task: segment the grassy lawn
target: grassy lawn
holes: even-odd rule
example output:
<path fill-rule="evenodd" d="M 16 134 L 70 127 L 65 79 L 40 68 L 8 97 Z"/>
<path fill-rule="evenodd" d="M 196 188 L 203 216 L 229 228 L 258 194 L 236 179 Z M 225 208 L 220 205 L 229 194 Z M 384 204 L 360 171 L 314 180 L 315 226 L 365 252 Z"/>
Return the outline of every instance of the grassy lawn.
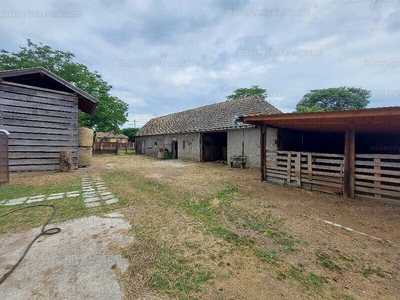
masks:
<path fill-rule="evenodd" d="M 79 191 L 81 196 L 68 198 L 65 194 L 63 198 L 54 200 L 47 200 L 35 203 L 27 203 L 16 205 L 5 206 L 0 204 L 0 216 L 13 210 L 29 206 L 35 206 L 35 204 L 48 204 L 56 206 L 57 212 L 52 223 L 94 215 L 99 215 L 121 207 L 125 204 L 123 200 L 121 200 L 113 206 L 107 206 L 103 204 L 99 207 L 88 209 L 84 206 L 82 195 L 82 177 L 72 177 L 66 180 L 59 181 L 56 175 L 53 180 L 38 181 L 33 178 L 29 184 L 11 184 L 0 187 L 0 200 L 9 200 L 24 197 L 28 197 L 42 195 L 48 196 L 52 194 L 61 193 L 65 193 L 73 191 Z M 52 208 L 40 207 L 22 210 L 11 214 L 6 217 L 0 218 L 0 234 L 8 232 L 13 232 L 41 226 L 52 213 Z"/>
<path fill-rule="evenodd" d="M 298 206 L 292 205 L 294 197 L 301 198 L 304 204 L 312 198 L 330 205 L 330 198 L 320 199 L 325 196 L 309 194 L 288 188 L 284 189 L 272 185 L 268 186 L 268 199 L 275 197 L 282 202 L 265 200 L 261 188 L 266 187 L 252 181 L 253 173 L 226 168 L 201 165 L 186 169 L 172 169 L 168 167 L 154 167 L 154 160 L 141 156 L 100 155 L 94 158 L 98 173 L 93 175 L 77 174 L 60 179 L 57 174 L 37 183 L 23 182 L 0 188 L 0 200 L 77 190 L 82 191 L 82 177 L 95 176 L 101 177 L 107 187 L 119 200 L 117 204 L 88 209 L 84 206 L 82 197 L 45 201 L 40 204 L 53 204 L 58 208 L 54 222 L 92 215 L 99 215 L 116 210 L 123 213 L 131 225 L 135 241 L 123 250 L 121 255 L 129 261 L 129 268 L 125 271 L 115 269 L 127 299 L 162 297 L 173 299 L 266 299 L 273 298 L 292 299 L 294 294 L 306 299 L 362 299 L 364 290 L 370 298 L 395 299 L 400 286 L 398 277 L 399 263 L 392 263 L 396 257 L 396 247 L 392 244 L 355 236 L 351 233 L 326 225 L 322 230 L 320 221 L 309 218 L 307 214 L 299 218 Z M 16 213 L 8 218 L 0 218 L 0 232 L 4 233 L 40 226 L 51 212 L 44 207 Z M 13 206 L 0 206 L 1 214 L 28 204 Z M 108 169 L 103 167 L 114 163 L 116 168 Z M 305 213 L 313 211 L 306 207 Z"/>

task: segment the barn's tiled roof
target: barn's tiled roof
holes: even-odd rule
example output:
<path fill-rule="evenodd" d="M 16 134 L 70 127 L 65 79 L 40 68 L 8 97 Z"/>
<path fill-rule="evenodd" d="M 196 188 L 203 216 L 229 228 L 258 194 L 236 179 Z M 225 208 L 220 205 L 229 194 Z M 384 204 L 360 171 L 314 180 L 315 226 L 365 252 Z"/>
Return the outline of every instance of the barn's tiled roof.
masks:
<path fill-rule="evenodd" d="M 235 120 L 238 116 L 260 114 L 266 115 L 271 114 L 278 114 L 282 112 L 257 96 L 251 96 L 249 97 L 213 104 L 185 111 L 154 118 L 148 122 L 137 132 L 136 136 L 144 136 L 164 134 L 171 134 L 195 132 L 204 132 L 231 129 L 236 128 L 235 124 Z M 240 127 L 252 127 L 242 123 Z"/>

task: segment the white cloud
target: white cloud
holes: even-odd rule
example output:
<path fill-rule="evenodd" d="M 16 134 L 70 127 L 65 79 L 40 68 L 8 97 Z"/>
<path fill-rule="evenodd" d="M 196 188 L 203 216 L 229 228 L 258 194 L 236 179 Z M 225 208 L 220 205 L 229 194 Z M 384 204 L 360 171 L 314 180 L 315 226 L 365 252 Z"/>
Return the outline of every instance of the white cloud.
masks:
<path fill-rule="evenodd" d="M 98 0 L 57 2 L 43 1 L 2 0 L 0 4 L 0 37 L 3 49 L 15 51 L 26 44 L 25 39 L 30 38 L 35 42 L 42 42 L 56 49 L 75 53 L 77 62 L 82 62 L 92 70 L 97 70 L 113 88 L 112 93 L 129 104 L 129 120 L 140 125 L 152 117 L 221 101 L 237 88 L 258 85 L 270 91 L 301 91 L 346 85 L 381 91 L 398 91 L 398 76 L 400 67 L 385 68 L 361 66 L 363 61 L 400 61 L 398 49 L 400 35 L 398 18 L 400 7 L 394 2 L 366 2 L 354 3 L 347 1 L 251 1 L 219 2 L 194 0 L 189 4 L 178 0 L 161 3 L 157 1 L 110 1 Z M 174 61 L 196 61 L 198 65 L 189 67 L 153 66 L 117 66 L 117 60 Z M 310 12 L 302 16 L 269 15 L 249 16 L 234 16 L 229 14 L 229 10 L 304 10 Z M 266 99 L 283 111 L 292 111 L 302 95 L 271 95 Z M 5 17 L 5 12 L 61 12 L 78 11 L 78 17 Z M 317 55 L 239 55 L 242 50 L 272 51 L 277 50 L 309 50 L 322 51 Z M 371 97 L 371 106 L 390 106 L 399 105 L 398 94 L 389 92 L 384 97 Z"/>

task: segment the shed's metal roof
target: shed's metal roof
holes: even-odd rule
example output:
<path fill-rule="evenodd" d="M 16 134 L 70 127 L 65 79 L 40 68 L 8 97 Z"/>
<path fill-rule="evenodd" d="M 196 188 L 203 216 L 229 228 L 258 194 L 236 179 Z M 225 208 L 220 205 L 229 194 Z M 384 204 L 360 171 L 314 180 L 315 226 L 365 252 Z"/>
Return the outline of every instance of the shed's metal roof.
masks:
<path fill-rule="evenodd" d="M 98 100 L 60 77 L 46 69 L 42 67 L 38 67 L 36 68 L 32 68 L 16 70 L 2 71 L 0 73 L 0 79 L 4 80 L 4 81 L 22 84 L 29 85 L 37 87 L 45 88 L 72 93 L 78 95 L 78 105 L 79 109 L 89 114 L 93 113 L 98 103 Z"/>
<path fill-rule="evenodd" d="M 251 96 L 244 98 L 222 102 L 200 107 L 151 119 L 137 132 L 136 136 L 144 136 L 164 134 L 170 134 L 196 132 L 203 132 L 223 130 L 236 128 L 235 124 L 235 120 L 239 115 L 260 114 L 266 115 L 271 114 L 278 114 L 282 112 L 269 103 L 256 96 Z M 248 125 L 243 125 L 240 127 L 252 127 Z"/>
<path fill-rule="evenodd" d="M 389 107 L 373 108 L 354 110 L 331 111 L 300 113 L 291 113 L 271 115 L 244 115 L 242 118 L 246 124 L 262 125 L 279 128 L 307 131 L 342 132 L 349 128 L 349 124 L 353 122 L 356 132 L 363 133 L 400 133 L 400 106 L 396 107 Z"/>

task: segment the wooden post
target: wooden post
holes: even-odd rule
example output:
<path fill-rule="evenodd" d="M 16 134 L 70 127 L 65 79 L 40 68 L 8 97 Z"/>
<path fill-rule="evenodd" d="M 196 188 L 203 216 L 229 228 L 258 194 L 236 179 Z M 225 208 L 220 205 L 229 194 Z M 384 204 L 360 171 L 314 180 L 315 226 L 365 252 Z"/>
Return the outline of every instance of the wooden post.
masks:
<path fill-rule="evenodd" d="M 375 173 L 374 174 L 374 178 L 376 178 L 380 179 L 381 175 L 381 165 L 380 167 L 381 160 L 379 157 L 375 157 L 374 160 L 375 166 L 374 164 L 374 169 Z M 381 190 L 380 185 L 381 187 L 381 181 L 379 180 L 375 180 L 374 182 L 374 186 L 377 187 L 374 189 L 375 191 L 374 197 L 377 198 L 381 198 Z"/>
<path fill-rule="evenodd" d="M 291 181 L 291 160 L 292 154 L 293 153 L 289 152 L 286 154 L 288 155 L 287 158 L 287 183 L 290 183 Z"/>
<path fill-rule="evenodd" d="M 307 157 L 308 167 L 308 179 L 311 183 L 312 179 L 312 153 L 310 153 L 312 152 L 308 153 L 308 159 Z"/>
<path fill-rule="evenodd" d="M 295 159 L 295 175 L 297 183 L 297 187 L 301 187 L 301 152 L 297 152 L 297 155 Z"/>
<path fill-rule="evenodd" d="M 346 130 L 345 135 L 345 141 L 344 174 L 344 187 L 343 194 L 345 198 L 349 198 L 354 199 L 355 195 L 355 131 L 354 124 L 355 123 L 351 122 Z"/>
<path fill-rule="evenodd" d="M 261 181 L 265 181 L 266 179 L 266 162 L 267 164 L 266 157 L 266 125 L 262 124 L 261 126 L 260 124 L 260 179 Z"/>

